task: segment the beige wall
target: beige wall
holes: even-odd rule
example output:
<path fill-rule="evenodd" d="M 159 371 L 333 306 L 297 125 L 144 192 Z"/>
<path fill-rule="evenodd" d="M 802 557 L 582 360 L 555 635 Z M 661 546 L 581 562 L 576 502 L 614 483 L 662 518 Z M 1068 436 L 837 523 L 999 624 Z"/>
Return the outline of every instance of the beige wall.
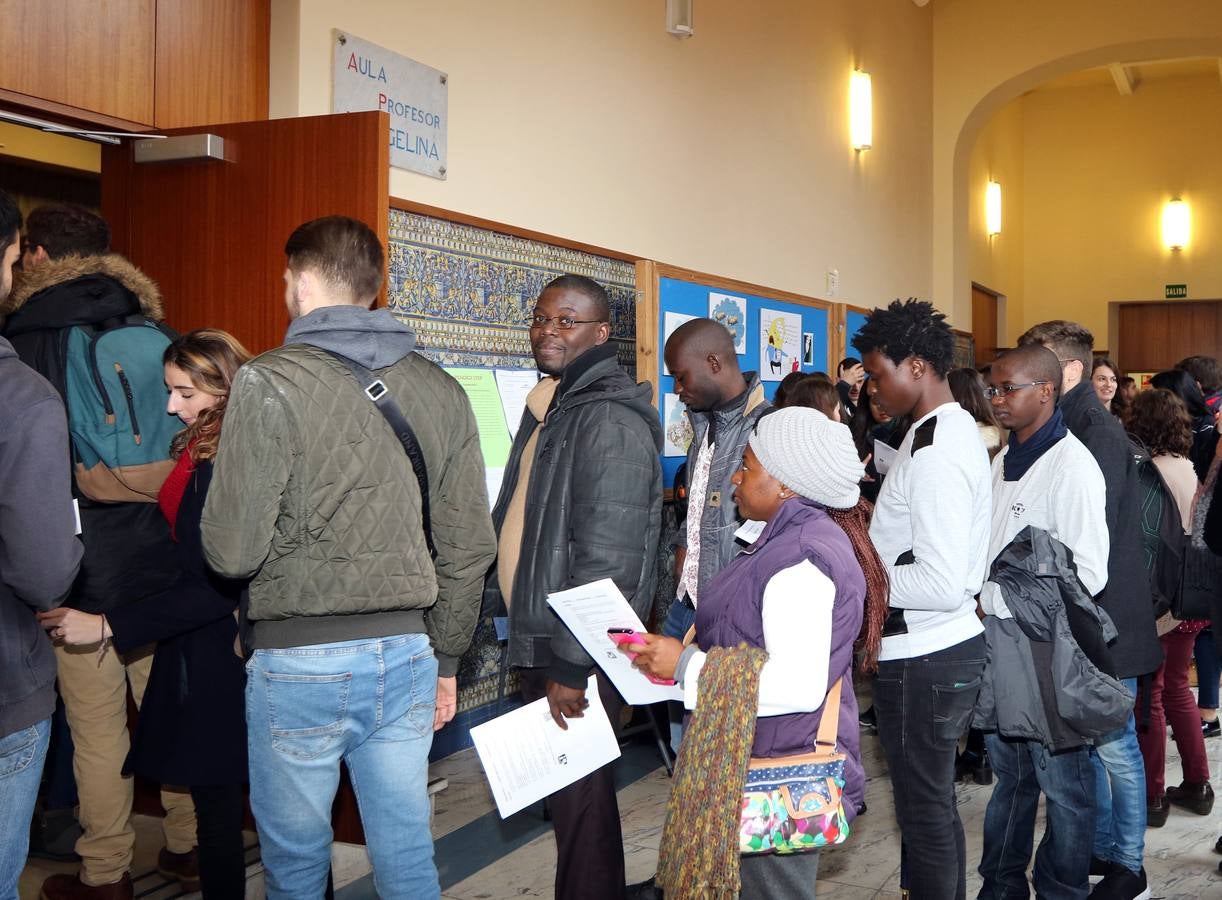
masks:
<path fill-rule="evenodd" d="M 1091 66 L 1173 57 L 1222 56 L 1222 3 L 1204 0 L 934 0 L 933 9 L 933 294 L 961 328 L 970 322 L 971 245 L 968 232 L 971 200 L 968 182 L 970 156 L 980 129 L 1007 103 L 1049 78 Z"/>
<path fill-rule="evenodd" d="M 1222 298 L 1222 103 L 1222 87 L 1216 74 L 1162 79 L 1140 83 L 1132 96 L 1121 96 L 1112 85 L 1033 92 L 1021 100 L 1024 136 L 1025 198 L 1025 239 L 1024 312 L 1028 324 L 1051 318 L 1078 319 L 1096 334 L 1096 347 L 1116 349 L 1114 337 L 1108 333 L 1107 303 L 1114 300 L 1163 298 L 1166 283 L 1188 283 L 1190 298 Z M 1191 204 L 1193 242 L 1182 251 L 1166 250 L 1161 241 L 1160 218 L 1163 202 L 1179 195 Z"/>
<path fill-rule="evenodd" d="M 276 0 L 273 6 L 272 116 L 330 112 L 331 29 L 343 29 L 449 73 L 449 173 L 446 182 L 392 169 L 392 195 L 658 260 L 808 294 L 824 295 L 826 269 L 839 269 L 842 297 L 863 305 L 930 291 L 931 13 L 907 0 L 829 0 L 819 3 L 750 4 L 734 0 L 697 0 L 694 38 L 679 40 L 665 33 L 663 0 L 451 0 L 441 3 L 419 0 Z M 848 143 L 848 80 L 854 64 L 872 72 L 875 98 L 874 148 L 858 158 Z"/>
<path fill-rule="evenodd" d="M 1017 101 L 1000 110 L 981 133 L 972 152 L 968 168 L 968 234 L 971 256 L 970 280 L 1004 296 L 1004 317 L 999 313 L 1000 346 L 1012 346 L 1015 338 L 1023 329 L 1024 265 L 1024 123 L 1022 103 Z M 1002 229 L 1000 234 L 988 237 L 985 216 L 985 189 L 989 180 L 997 181 L 1002 187 Z"/>

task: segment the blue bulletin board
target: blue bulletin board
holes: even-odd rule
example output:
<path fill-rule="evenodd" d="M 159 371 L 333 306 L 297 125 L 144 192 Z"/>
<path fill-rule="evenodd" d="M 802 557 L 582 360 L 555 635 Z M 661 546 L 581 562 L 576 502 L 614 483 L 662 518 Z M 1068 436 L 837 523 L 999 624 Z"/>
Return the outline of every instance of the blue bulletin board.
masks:
<path fill-rule="evenodd" d="M 735 336 L 740 366 L 744 372 L 760 372 L 767 397 L 771 400 L 782 377 L 792 371 L 830 371 L 833 305 L 826 301 L 650 262 L 638 263 L 638 289 L 643 293 L 638 303 L 638 378 L 647 377 L 655 387 L 655 401 L 664 434 L 663 475 L 665 488 L 670 489 L 676 472 L 685 460 L 684 449 L 690 441 L 690 426 L 674 392 L 674 379 L 666 372 L 662 355 L 667 335 L 688 318 L 713 317 L 727 325 Z"/>
<path fill-rule="evenodd" d="M 851 307 L 845 307 L 845 348 L 842 358 L 849 357 L 860 358 L 860 354 L 853 348 L 852 343 L 853 338 L 864 324 L 867 316 L 867 311 Z M 840 363 L 837 359 L 828 373 L 835 379 L 835 373 L 834 366 Z"/>

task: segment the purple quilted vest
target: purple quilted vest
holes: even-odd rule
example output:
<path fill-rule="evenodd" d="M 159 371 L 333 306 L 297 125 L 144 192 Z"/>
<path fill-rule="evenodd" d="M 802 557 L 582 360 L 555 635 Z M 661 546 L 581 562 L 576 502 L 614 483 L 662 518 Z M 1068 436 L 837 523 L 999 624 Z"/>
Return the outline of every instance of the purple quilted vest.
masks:
<path fill-rule="evenodd" d="M 765 586 L 774 575 L 807 559 L 834 582 L 837 591 L 832 614 L 832 636 L 827 685 L 831 686 L 837 678 L 844 676 L 838 731 L 839 749 L 847 754 L 846 771 L 846 813 L 851 820 L 864 796 L 864 775 L 860 761 L 858 708 L 852 685 L 851 668 L 854 642 L 861 627 L 866 582 L 847 536 L 818 503 L 797 497 L 785 502 L 752 547 L 740 554 L 702 590 L 696 616 L 696 640 L 703 651 L 720 646 L 736 646 L 742 642 L 765 649 L 762 625 L 762 603 Z M 752 756 L 772 758 L 811 751 L 823 712 L 822 704 L 815 712 L 757 718 Z"/>

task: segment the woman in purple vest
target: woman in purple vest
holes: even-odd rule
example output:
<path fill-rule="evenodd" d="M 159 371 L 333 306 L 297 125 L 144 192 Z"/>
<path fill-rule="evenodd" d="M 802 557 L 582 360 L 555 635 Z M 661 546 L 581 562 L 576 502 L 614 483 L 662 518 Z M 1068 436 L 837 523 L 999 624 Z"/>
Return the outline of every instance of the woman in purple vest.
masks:
<path fill-rule="evenodd" d="M 828 689 L 843 677 L 838 726 L 838 749 L 846 754 L 844 808 L 850 822 L 864 799 L 864 776 L 860 760 L 857 702 L 852 687 L 852 661 L 859 634 L 869 662 L 876 655 L 886 604 L 886 574 L 867 536 L 869 505 L 858 496 L 863 467 L 847 427 L 812 409 L 793 406 L 763 415 L 743 454 L 743 467 L 734 475 L 735 499 L 743 516 L 767 523 L 751 547 L 739 555 L 702 591 L 695 624 L 696 643 L 686 647 L 672 638 L 646 635 L 634 664 L 657 677 L 673 677 L 683 686 L 687 708 L 696 708 L 707 650 L 746 643 L 769 653 L 760 675 L 752 756 L 774 758 L 812 752 Z M 740 869 L 742 898 L 813 897 L 818 851 L 792 855 L 743 856 Z"/>

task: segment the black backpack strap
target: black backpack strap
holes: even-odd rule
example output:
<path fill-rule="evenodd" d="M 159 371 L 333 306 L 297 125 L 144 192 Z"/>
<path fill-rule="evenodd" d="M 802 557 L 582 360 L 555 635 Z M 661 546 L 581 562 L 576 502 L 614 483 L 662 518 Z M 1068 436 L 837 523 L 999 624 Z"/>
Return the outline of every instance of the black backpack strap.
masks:
<path fill-rule="evenodd" d="M 420 488 L 423 530 L 426 542 L 431 558 L 435 559 L 437 555 L 431 531 L 430 506 L 427 467 L 414 432 L 400 408 L 390 395 L 383 381 L 375 376 L 370 370 L 353 360 L 333 351 L 320 347 L 347 367 L 362 387 L 363 393 L 381 412 L 403 446 L 412 466 Z"/>

